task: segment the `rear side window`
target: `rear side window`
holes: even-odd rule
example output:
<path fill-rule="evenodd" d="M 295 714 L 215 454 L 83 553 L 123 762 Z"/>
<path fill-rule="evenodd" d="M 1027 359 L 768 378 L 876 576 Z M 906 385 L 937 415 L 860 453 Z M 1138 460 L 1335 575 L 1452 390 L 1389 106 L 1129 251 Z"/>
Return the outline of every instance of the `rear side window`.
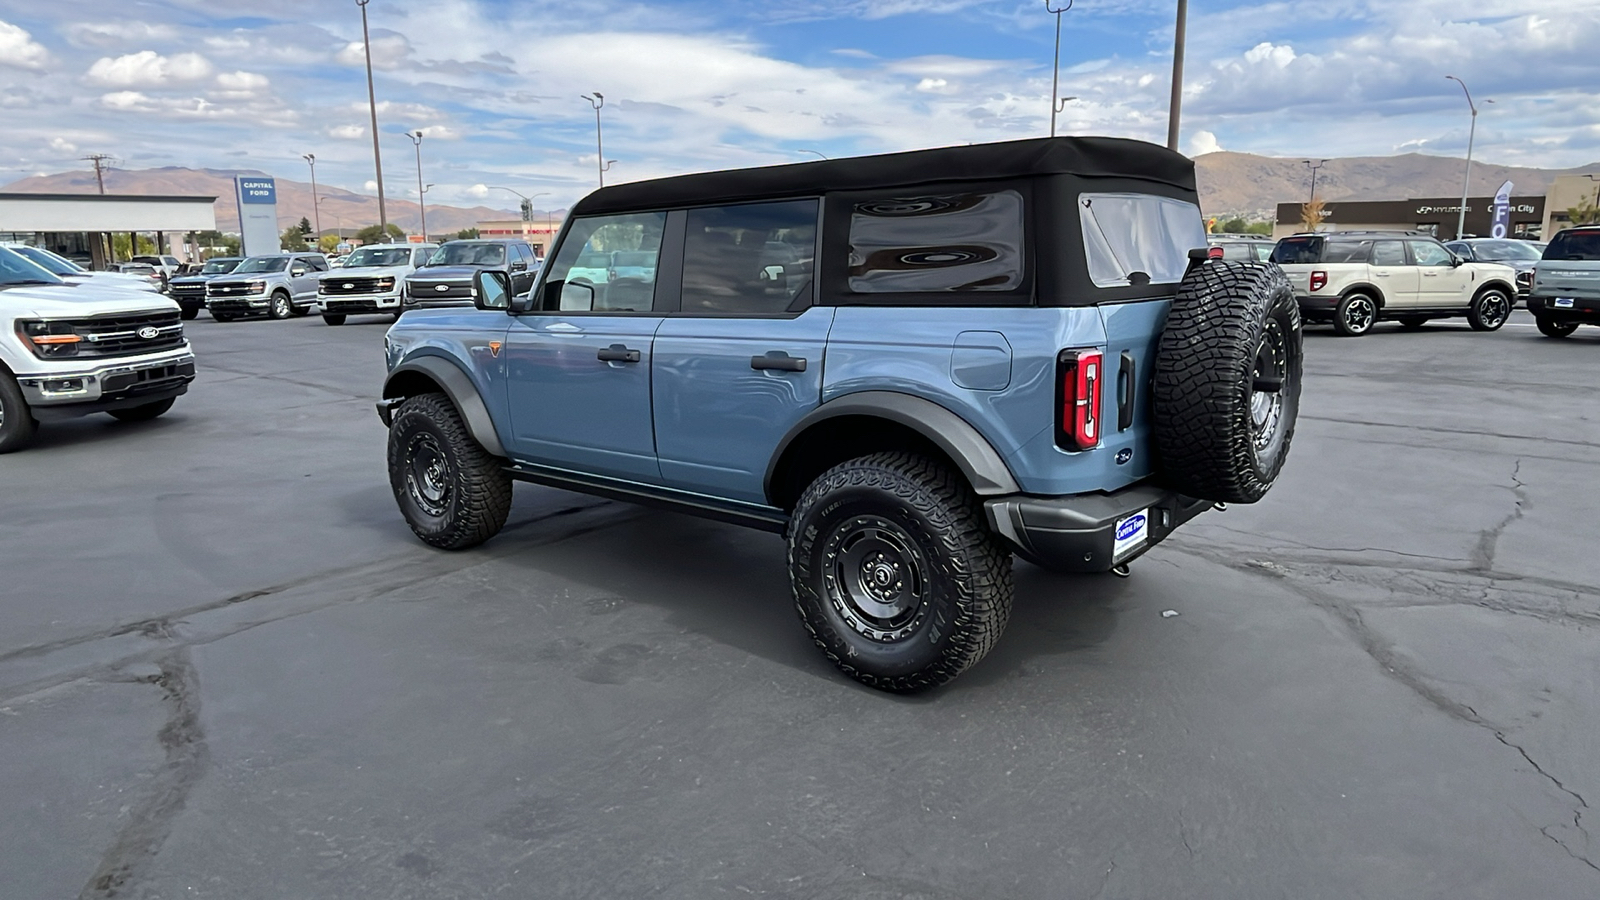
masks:
<path fill-rule="evenodd" d="M 1371 256 L 1371 264 L 1375 266 L 1401 266 L 1408 265 L 1403 242 L 1399 241 L 1377 241 L 1372 245 Z"/>
<path fill-rule="evenodd" d="M 1600 260 L 1600 231 L 1569 231 L 1557 234 L 1543 254 L 1543 260 L 1554 260 L 1595 261 Z"/>
<path fill-rule="evenodd" d="M 848 290 L 860 294 L 933 292 L 1012 291 L 1022 286 L 1025 272 L 1024 202 L 1021 194 L 1012 190 L 895 197 L 859 201 L 853 205 L 850 219 Z"/>
<path fill-rule="evenodd" d="M 816 247 L 819 200 L 804 200 L 695 209 L 687 212 L 681 308 L 686 314 L 782 314 L 810 300 Z M 654 271 L 655 253 L 646 252 L 617 253 L 612 263 L 621 272 Z"/>
<path fill-rule="evenodd" d="M 1327 263 L 1367 263 L 1371 257 L 1372 247 L 1372 241 L 1331 241 L 1326 243 L 1320 262 Z M 1403 256 L 1400 264 L 1404 264 Z"/>
<path fill-rule="evenodd" d="M 1169 284 L 1181 281 L 1188 267 L 1188 250 L 1207 247 L 1205 228 L 1197 206 L 1189 202 L 1147 194 L 1108 194 L 1082 194 L 1078 201 L 1089 274 L 1094 284 L 1102 288 L 1149 284 Z"/>

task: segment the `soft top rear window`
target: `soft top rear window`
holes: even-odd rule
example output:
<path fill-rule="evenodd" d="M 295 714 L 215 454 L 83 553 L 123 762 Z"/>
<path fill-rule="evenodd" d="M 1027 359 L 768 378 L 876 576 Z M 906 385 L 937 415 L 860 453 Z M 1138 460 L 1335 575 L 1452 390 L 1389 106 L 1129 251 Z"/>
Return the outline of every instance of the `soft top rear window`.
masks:
<path fill-rule="evenodd" d="M 1025 262 L 1024 202 L 1021 194 L 1013 190 L 935 195 L 903 195 L 856 202 L 850 218 L 848 288 L 853 293 L 979 292 L 1014 291 L 1023 283 Z"/>
<path fill-rule="evenodd" d="M 1600 260 L 1600 231 L 1564 231 L 1555 236 L 1543 254 L 1543 260 L 1552 260 L 1595 261 Z"/>
<path fill-rule="evenodd" d="M 1188 250 L 1207 247 L 1206 231 L 1198 208 L 1194 203 L 1154 195 L 1130 193 L 1084 194 L 1079 196 L 1079 209 L 1089 273 L 1094 285 L 1104 288 L 1149 284 L 1169 284 L 1181 281 L 1188 268 Z"/>

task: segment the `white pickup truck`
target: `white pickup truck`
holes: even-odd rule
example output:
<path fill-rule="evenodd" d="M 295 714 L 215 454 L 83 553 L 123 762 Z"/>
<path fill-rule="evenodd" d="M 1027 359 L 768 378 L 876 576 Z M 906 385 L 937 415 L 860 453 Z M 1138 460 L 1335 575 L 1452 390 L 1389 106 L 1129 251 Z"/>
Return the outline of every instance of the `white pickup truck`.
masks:
<path fill-rule="evenodd" d="M 90 282 L 71 285 L 12 250 L 0 247 L 0 453 L 21 449 L 31 441 L 40 422 L 105 412 L 122 421 L 150 420 L 166 412 L 194 379 L 195 358 L 184 334 L 178 304 L 163 295 Z"/>

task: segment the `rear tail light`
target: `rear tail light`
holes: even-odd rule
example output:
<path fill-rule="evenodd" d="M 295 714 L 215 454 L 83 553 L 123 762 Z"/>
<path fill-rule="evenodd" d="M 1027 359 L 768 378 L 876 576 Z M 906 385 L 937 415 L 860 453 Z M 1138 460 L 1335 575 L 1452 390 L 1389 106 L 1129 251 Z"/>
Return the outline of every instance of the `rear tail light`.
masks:
<path fill-rule="evenodd" d="M 1076 451 L 1091 449 L 1099 445 L 1102 427 L 1100 411 L 1104 373 L 1104 357 L 1100 350 L 1063 350 L 1058 357 L 1058 404 L 1057 445 L 1063 449 Z"/>
<path fill-rule="evenodd" d="M 1208 248 L 1207 259 L 1222 259 L 1224 256 L 1224 249 L 1219 246 L 1213 246 Z"/>
<path fill-rule="evenodd" d="M 1319 291 L 1327 285 L 1328 281 L 1327 273 L 1324 271 L 1313 271 L 1310 276 L 1310 289 L 1312 292 Z"/>

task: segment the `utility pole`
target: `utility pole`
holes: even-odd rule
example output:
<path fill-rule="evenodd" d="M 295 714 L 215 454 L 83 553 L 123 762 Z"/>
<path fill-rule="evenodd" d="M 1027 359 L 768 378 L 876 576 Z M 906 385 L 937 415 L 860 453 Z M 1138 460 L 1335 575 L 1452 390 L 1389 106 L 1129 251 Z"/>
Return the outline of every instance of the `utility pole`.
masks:
<path fill-rule="evenodd" d="M 1175 39 L 1167 147 L 1174 151 L 1178 151 L 1181 113 L 1181 99 L 1186 36 L 1187 0 L 1178 0 Z"/>
<path fill-rule="evenodd" d="M 313 191 L 314 216 L 316 232 L 320 241 L 321 234 L 320 223 L 320 204 L 315 173 L 315 154 L 306 154 L 302 156 L 310 164 L 311 179 Z"/>
<path fill-rule="evenodd" d="M 366 7 L 370 0 L 356 0 L 357 5 L 361 8 L 363 32 L 363 44 L 365 55 L 374 155 L 381 232 L 386 236 L 388 224 L 386 214 L 385 198 L 375 101 L 367 11 Z"/>
<path fill-rule="evenodd" d="M 1309 160 L 1304 160 L 1303 164 L 1309 168 L 1311 175 L 1311 180 L 1310 201 L 1315 202 L 1315 194 L 1316 182 L 1318 170 L 1326 164 L 1327 160 L 1323 159 L 1314 164 Z"/>
<path fill-rule="evenodd" d="M 597 140 L 597 168 L 600 188 L 604 188 L 604 175 L 616 160 L 604 161 L 601 116 L 601 110 L 604 105 L 604 95 L 596 90 L 592 95 L 579 95 L 584 99 L 588 100 L 594 108 L 596 120 Z"/>
<path fill-rule="evenodd" d="M 1057 117 L 1063 104 L 1058 101 L 1060 44 L 1061 36 L 1061 14 L 1072 8 L 1073 0 L 1067 0 L 1066 5 L 1059 8 L 1053 6 L 1051 0 L 1045 0 L 1045 5 L 1048 12 L 1055 16 L 1055 43 L 1054 62 L 1052 72 L 1052 88 L 1051 105 L 1050 136 L 1055 138 L 1057 131 Z"/>
<path fill-rule="evenodd" d="M 103 170 L 110 167 L 115 161 L 110 154 L 92 154 L 81 159 L 85 161 L 89 161 L 93 164 L 98 184 L 99 194 L 103 196 L 106 192 L 104 183 Z"/>
<path fill-rule="evenodd" d="M 1479 111 L 1474 103 L 1465 83 L 1457 77 L 1452 75 L 1446 75 L 1447 80 L 1456 81 L 1462 88 L 1466 96 L 1471 114 L 1471 121 L 1461 204 L 1458 215 L 1458 227 L 1455 239 L 1461 239 L 1464 235 L 1464 223 L 1470 186 L 1470 177 L 1475 131 L 1476 118 Z"/>
<path fill-rule="evenodd" d="M 426 190 L 423 184 L 422 163 L 420 153 L 420 146 L 425 134 L 419 129 L 413 132 L 406 132 L 407 136 L 412 140 L 416 148 L 418 188 L 419 194 L 419 209 L 421 217 L 421 226 L 423 239 L 425 243 L 427 239 L 425 203 L 424 195 Z"/>

